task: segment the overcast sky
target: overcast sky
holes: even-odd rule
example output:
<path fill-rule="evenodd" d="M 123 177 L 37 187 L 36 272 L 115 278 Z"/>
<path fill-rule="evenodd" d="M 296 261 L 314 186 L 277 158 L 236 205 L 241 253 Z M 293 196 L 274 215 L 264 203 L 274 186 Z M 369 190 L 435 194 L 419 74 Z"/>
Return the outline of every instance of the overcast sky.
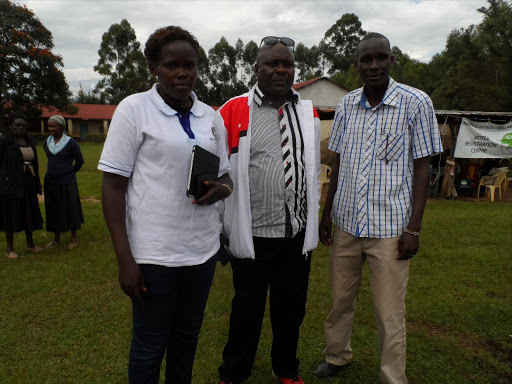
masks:
<path fill-rule="evenodd" d="M 134 29 L 142 48 L 151 33 L 160 26 L 179 25 L 193 33 L 203 48 L 207 51 L 224 36 L 232 46 L 239 37 L 245 44 L 252 40 L 259 44 L 262 37 L 269 35 L 292 37 L 297 44 L 301 42 L 308 47 L 318 44 L 327 30 L 345 13 L 353 13 L 358 16 L 364 30 L 382 33 L 388 37 L 392 45 L 398 47 L 413 58 L 428 62 L 433 55 L 443 50 L 449 33 L 455 28 L 464 28 L 482 22 L 482 16 L 476 9 L 489 4 L 484 0 L 414 0 L 326 1 L 320 0 L 300 1 L 256 0 L 206 1 L 98 0 L 12 0 L 31 9 L 53 35 L 54 53 L 61 55 L 64 61 L 64 72 L 72 91 L 77 92 L 79 81 L 87 92 L 101 78 L 93 69 L 99 58 L 97 52 L 100 46 L 102 36 L 112 24 L 126 18 Z"/>

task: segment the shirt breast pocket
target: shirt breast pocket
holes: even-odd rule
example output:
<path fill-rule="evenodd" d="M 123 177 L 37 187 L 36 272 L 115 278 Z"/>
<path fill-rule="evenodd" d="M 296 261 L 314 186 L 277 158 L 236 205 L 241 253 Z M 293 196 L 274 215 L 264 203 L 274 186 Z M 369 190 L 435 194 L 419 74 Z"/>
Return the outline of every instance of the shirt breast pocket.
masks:
<path fill-rule="evenodd" d="M 397 161 L 404 152 L 403 148 L 404 144 L 404 133 L 396 133 L 394 134 L 385 134 L 380 137 L 377 144 L 378 145 L 377 154 L 377 159 L 382 160 L 389 162 Z"/>

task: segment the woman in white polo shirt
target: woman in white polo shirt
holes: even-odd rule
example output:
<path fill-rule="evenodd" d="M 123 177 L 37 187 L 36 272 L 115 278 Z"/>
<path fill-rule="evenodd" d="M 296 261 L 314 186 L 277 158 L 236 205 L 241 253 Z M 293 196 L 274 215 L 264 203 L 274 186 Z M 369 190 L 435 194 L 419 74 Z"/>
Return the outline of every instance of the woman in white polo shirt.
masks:
<path fill-rule="evenodd" d="M 158 383 L 161 362 L 166 352 L 166 382 L 190 384 L 194 357 L 205 306 L 214 272 L 221 228 L 220 216 L 223 210 L 223 199 L 229 196 L 232 190 L 232 182 L 228 174 L 229 168 L 226 133 L 221 117 L 205 104 L 199 101 L 193 91 L 196 78 L 199 43 L 189 32 L 179 27 L 171 26 L 156 30 L 146 42 L 145 53 L 151 71 L 159 80 L 149 91 L 129 96 L 121 102 L 115 111 L 98 167 L 103 172 L 102 200 L 104 214 L 112 239 L 119 266 L 119 279 L 122 290 L 133 299 L 133 332 L 128 371 L 130 383 Z M 186 194 L 191 153 L 193 145 L 199 145 L 220 157 L 218 180 L 207 183 L 208 193 L 196 201 Z"/>

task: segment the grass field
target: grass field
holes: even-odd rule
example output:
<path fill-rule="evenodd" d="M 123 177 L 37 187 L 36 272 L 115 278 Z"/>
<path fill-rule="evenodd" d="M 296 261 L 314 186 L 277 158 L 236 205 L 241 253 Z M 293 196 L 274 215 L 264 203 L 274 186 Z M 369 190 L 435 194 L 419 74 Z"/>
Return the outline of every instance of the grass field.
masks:
<path fill-rule="evenodd" d="M 80 246 L 72 251 L 67 250 L 64 241 L 59 246 L 38 254 L 26 254 L 23 233 L 15 235 L 15 245 L 21 256 L 17 261 L 0 256 L 0 383 L 24 384 L 29 383 L 127 383 L 126 370 L 131 328 L 131 304 L 118 287 L 116 262 L 101 211 L 100 196 L 101 173 L 95 170 L 101 148 L 99 144 L 81 143 L 86 162 L 78 177 L 86 224 L 80 232 Z M 422 229 L 420 253 L 412 260 L 407 303 L 408 351 L 408 376 L 410 383 L 512 383 L 512 203 L 429 200 Z M 324 343 L 323 322 L 330 308 L 330 295 L 328 279 L 328 249 L 321 246 L 313 253 L 311 278 L 306 317 L 302 327 L 298 355 L 301 361 L 301 375 L 307 383 L 377 383 L 379 379 L 379 361 L 376 331 L 366 270 L 357 306 L 353 337 L 354 363 L 337 379 L 317 380 L 310 372 L 322 361 Z M 194 370 L 194 384 L 218 383 L 217 371 L 227 334 L 232 290 L 230 269 L 219 264 L 208 303 Z M 270 361 L 271 330 L 267 313 L 253 373 L 247 384 L 273 384 Z M 53 235 L 42 230 L 34 233 L 36 244 L 45 245 Z M 45 155 L 40 152 L 41 176 L 45 169 Z M 5 238 L 1 235 L 0 250 L 5 251 Z"/>

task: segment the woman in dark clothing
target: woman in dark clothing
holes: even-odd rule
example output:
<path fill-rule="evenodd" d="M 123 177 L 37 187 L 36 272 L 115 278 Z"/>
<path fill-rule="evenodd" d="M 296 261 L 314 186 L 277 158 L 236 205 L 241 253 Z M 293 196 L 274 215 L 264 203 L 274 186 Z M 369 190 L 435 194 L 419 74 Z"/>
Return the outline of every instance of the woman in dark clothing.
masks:
<path fill-rule="evenodd" d="M 26 132 L 27 125 L 23 116 L 19 115 L 10 115 L 7 120 L 8 125 L 7 130 L 4 134 L 0 134 L 0 231 L 5 232 L 7 243 L 7 258 L 14 259 L 19 257 L 13 247 L 13 234 L 25 230 L 27 250 L 37 253 L 43 249 L 33 243 L 33 230 L 42 229 L 43 222 L 39 207 L 37 195 L 42 194 L 38 171 L 37 153 L 34 142 L 30 139 Z"/>
<path fill-rule="evenodd" d="M 47 170 L 44 181 L 45 204 L 46 214 L 46 230 L 55 233 L 54 240 L 47 244 L 45 248 L 51 248 L 60 242 L 60 233 L 71 231 L 71 237 L 67 249 L 74 249 L 78 244 L 77 231 L 84 221 L 75 173 L 79 171 L 84 162 L 80 147 L 76 141 L 64 134 L 66 123 L 64 118 L 58 114 L 49 118 L 48 127 L 51 136 L 44 142 L 43 147 L 48 158 Z"/>

